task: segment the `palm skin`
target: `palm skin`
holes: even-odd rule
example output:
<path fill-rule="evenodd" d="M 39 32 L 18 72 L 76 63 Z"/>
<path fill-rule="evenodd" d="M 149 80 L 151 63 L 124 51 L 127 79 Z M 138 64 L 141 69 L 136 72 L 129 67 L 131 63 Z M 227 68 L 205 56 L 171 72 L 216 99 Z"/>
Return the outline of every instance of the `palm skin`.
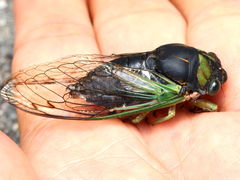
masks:
<path fill-rule="evenodd" d="M 175 42 L 185 43 L 200 49 L 215 52 L 220 58 L 228 74 L 228 81 L 213 101 L 220 105 L 221 112 L 193 114 L 184 110 L 178 110 L 176 116 L 172 119 L 154 126 L 141 123 L 137 126 L 125 123 L 117 119 L 101 121 L 66 121 L 49 119 L 28 114 L 18 111 L 21 134 L 21 149 L 3 135 L 0 150 L 1 155 L 8 166 L 1 162 L 3 173 L 7 178 L 10 173 L 20 172 L 13 178 L 34 179 L 36 175 L 41 179 L 124 179 L 129 178 L 140 179 L 236 179 L 240 176 L 239 165 L 240 142 L 238 138 L 240 134 L 239 112 L 239 93 L 240 81 L 238 77 L 238 50 L 240 46 L 238 39 L 240 32 L 239 9 L 240 3 L 236 1 L 198 1 L 176 0 L 171 2 L 158 0 L 148 1 L 117 1 L 109 0 L 81 1 L 74 0 L 66 1 L 52 0 L 54 1 L 37 0 L 32 3 L 28 0 L 15 0 L 16 24 L 16 38 L 13 70 L 17 71 L 32 64 L 37 64 L 72 54 L 85 53 L 101 53 L 105 54 L 142 51 L 151 50 L 163 44 Z M 94 25 L 89 20 L 87 5 Z"/>

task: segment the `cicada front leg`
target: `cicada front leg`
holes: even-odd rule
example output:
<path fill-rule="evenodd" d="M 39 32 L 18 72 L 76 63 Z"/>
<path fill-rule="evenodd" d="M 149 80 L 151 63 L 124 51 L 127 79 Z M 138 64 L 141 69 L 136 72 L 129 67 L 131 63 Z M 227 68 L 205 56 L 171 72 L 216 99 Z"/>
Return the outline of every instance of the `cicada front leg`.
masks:
<path fill-rule="evenodd" d="M 197 100 L 190 101 L 190 104 L 193 106 L 191 110 L 193 112 L 212 112 L 217 111 L 218 107 L 218 106 L 210 101 L 209 101 L 205 99 L 195 99 Z"/>

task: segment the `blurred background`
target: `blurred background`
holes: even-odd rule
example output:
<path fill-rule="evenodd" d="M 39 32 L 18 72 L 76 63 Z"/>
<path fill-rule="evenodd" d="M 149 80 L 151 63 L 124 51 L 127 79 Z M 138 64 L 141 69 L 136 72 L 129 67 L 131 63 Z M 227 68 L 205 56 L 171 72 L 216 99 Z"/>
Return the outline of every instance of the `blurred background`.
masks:
<path fill-rule="evenodd" d="M 0 0 L 0 84 L 3 84 L 10 76 L 11 67 L 11 63 L 13 55 L 14 28 L 13 16 L 12 7 L 12 0 Z M 4 102 L 2 98 L 0 96 L 0 130 L 2 131 L 6 134 L 17 143 L 19 142 L 18 123 L 17 125 L 16 117 L 15 108 L 10 105 L 9 104 Z"/>

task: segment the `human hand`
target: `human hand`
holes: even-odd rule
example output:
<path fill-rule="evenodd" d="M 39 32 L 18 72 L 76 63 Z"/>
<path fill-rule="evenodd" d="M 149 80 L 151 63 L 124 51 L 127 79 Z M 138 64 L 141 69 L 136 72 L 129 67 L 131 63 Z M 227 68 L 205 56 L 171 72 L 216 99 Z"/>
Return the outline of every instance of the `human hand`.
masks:
<path fill-rule="evenodd" d="M 178 42 L 187 44 L 203 50 L 215 52 L 220 58 L 229 78 L 222 91 L 213 100 L 221 106 L 222 112 L 193 114 L 183 110 L 179 110 L 174 118 L 163 123 L 153 126 L 141 123 L 137 126 L 125 123 L 117 119 L 98 121 L 65 121 L 49 119 L 28 114 L 18 110 L 21 135 L 21 148 L 25 154 L 7 140 L 4 147 L 10 150 L 4 152 L 10 163 L 17 159 L 18 167 L 30 180 L 35 172 L 42 179 L 124 179 L 128 178 L 143 179 L 178 179 L 182 178 L 191 179 L 237 179 L 240 175 L 239 154 L 240 150 L 239 135 L 240 124 L 238 120 L 240 81 L 238 77 L 238 53 L 239 45 L 238 41 L 240 25 L 238 18 L 240 3 L 236 1 L 199 1 L 176 0 L 171 3 L 167 1 L 113 1 L 99 0 L 86 2 L 74 0 L 65 1 L 27 0 L 15 0 L 16 24 L 16 35 L 15 52 L 13 68 L 15 72 L 28 66 L 42 63 L 72 54 L 99 53 L 105 54 L 144 51 L 151 50 L 163 44 Z M 33 167 L 31 169 L 25 156 L 29 159 Z M 94 25 L 92 26 L 88 13 L 90 13 Z"/>

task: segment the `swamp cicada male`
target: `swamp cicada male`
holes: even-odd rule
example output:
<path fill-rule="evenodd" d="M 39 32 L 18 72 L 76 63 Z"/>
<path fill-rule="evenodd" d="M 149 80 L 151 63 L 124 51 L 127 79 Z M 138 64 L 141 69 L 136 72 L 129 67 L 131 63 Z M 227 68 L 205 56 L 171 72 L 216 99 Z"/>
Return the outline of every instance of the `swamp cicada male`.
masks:
<path fill-rule="evenodd" d="M 215 95 L 227 79 L 226 71 L 222 68 L 221 63 L 217 56 L 211 52 L 208 53 L 182 44 L 166 44 L 152 51 L 139 53 L 112 55 L 108 56 L 102 55 L 77 55 L 64 58 L 57 61 L 35 66 L 21 71 L 14 75 L 5 85 L 1 91 L 1 95 L 6 101 L 23 110 L 37 115 L 56 118 L 78 120 L 93 120 L 115 118 L 120 118 L 128 116 L 135 116 L 130 122 L 139 123 L 150 112 L 158 109 L 169 108 L 168 115 L 157 120 L 153 123 L 158 123 L 169 119 L 175 115 L 175 108 L 177 104 L 187 101 L 191 101 L 197 108 L 206 111 L 217 111 L 217 105 L 205 100 L 198 98 L 202 95 Z"/>

